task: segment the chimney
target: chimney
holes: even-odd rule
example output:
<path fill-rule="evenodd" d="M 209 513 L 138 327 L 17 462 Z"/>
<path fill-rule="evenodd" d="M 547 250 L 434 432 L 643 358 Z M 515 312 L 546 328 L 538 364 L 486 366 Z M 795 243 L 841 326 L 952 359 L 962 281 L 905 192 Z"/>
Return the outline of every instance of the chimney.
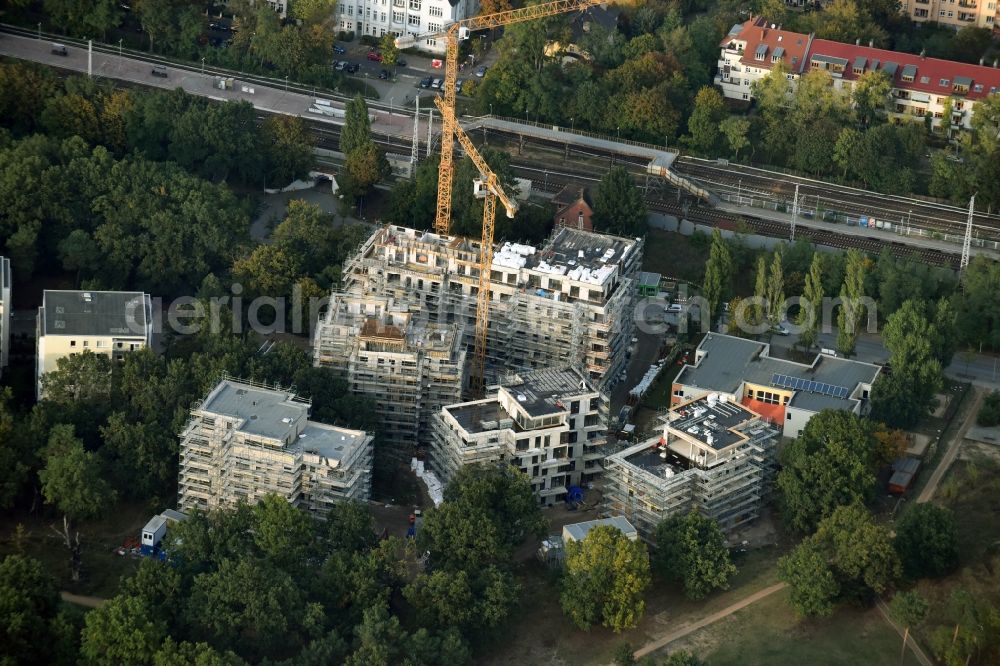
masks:
<path fill-rule="evenodd" d="M 979 58 L 979 65 L 982 66 L 984 65 L 984 56 Z"/>
<path fill-rule="evenodd" d="M 874 46 L 874 44 L 873 39 L 870 39 L 868 44 L 869 48 L 873 48 Z"/>
<path fill-rule="evenodd" d="M 996 68 L 998 67 L 998 59 L 994 59 L 993 63 L 993 67 Z"/>
<path fill-rule="evenodd" d="M 919 57 L 923 60 L 925 57 L 926 52 L 925 49 L 922 49 L 919 55 Z"/>
<path fill-rule="evenodd" d="M 858 46 L 860 45 L 860 38 L 856 38 L 855 45 Z"/>

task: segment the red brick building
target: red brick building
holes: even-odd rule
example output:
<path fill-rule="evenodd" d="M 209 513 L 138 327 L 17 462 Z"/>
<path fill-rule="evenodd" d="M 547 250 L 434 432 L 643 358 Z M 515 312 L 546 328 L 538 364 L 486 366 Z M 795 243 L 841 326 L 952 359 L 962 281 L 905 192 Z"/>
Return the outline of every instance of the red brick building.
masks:
<path fill-rule="evenodd" d="M 554 219 L 555 227 L 568 227 L 590 232 L 594 230 L 592 221 L 593 211 L 585 189 L 579 189 L 575 191 L 575 198 L 568 187 L 562 190 L 554 199 L 557 209 Z"/>

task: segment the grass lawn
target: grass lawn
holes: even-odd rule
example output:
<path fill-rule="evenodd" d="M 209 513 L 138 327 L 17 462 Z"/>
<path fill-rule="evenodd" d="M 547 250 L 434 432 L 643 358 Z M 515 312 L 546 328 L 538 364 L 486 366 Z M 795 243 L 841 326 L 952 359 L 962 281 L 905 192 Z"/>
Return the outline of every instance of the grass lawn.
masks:
<path fill-rule="evenodd" d="M 799 619 L 789 603 L 787 590 L 782 590 L 732 615 L 675 642 L 654 656 L 662 660 L 672 651 L 689 650 L 712 666 L 791 666 L 844 664 L 854 666 L 899 664 L 902 640 L 875 609 L 860 609 L 848 606 L 841 607 L 832 617 L 817 621 Z M 917 661 L 908 650 L 903 666 L 917 665 Z"/>
<path fill-rule="evenodd" d="M 564 617 L 559 602 L 559 587 L 555 573 L 533 561 L 526 564 L 519 575 L 523 590 L 522 610 L 504 634 L 517 639 L 494 644 L 485 648 L 476 663 L 498 665 L 516 665 L 548 663 L 569 664 L 609 664 L 616 647 L 626 641 L 636 648 L 669 631 L 676 624 L 703 617 L 729 605 L 744 597 L 777 581 L 775 563 L 782 552 L 776 548 L 764 548 L 749 553 L 738 561 L 739 573 L 731 582 L 730 589 L 696 602 L 686 599 L 678 586 L 655 580 L 646 597 L 646 613 L 638 628 L 618 634 L 602 627 L 594 627 L 588 632 L 579 630 Z"/>
<path fill-rule="evenodd" d="M 61 528 L 61 517 L 47 513 L 43 516 L 34 516 L 20 511 L 5 513 L 0 519 L 0 557 L 20 550 L 26 555 L 38 559 L 59 582 L 61 590 L 106 598 L 115 595 L 121 576 L 131 574 L 137 567 L 140 560 L 127 556 L 123 557 L 111 552 L 127 538 L 138 539 L 142 528 L 154 512 L 142 505 L 123 504 L 116 507 L 102 519 L 81 524 L 79 528 L 81 536 L 83 572 L 82 580 L 76 584 L 71 579 L 69 565 L 69 553 L 62 541 L 50 528 L 50 524 Z M 19 545 L 15 536 L 17 524 L 23 525 L 23 537 Z"/>

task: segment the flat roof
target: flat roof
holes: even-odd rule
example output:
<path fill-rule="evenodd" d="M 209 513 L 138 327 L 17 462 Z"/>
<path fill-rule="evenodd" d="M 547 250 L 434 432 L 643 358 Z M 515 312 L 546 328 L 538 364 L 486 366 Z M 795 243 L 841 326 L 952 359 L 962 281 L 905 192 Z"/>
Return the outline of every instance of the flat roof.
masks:
<path fill-rule="evenodd" d="M 638 285 L 641 287 L 658 287 L 661 280 L 661 274 L 650 272 L 642 271 L 638 273 Z"/>
<path fill-rule="evenodd" d="M 569 405 L 563 402 L 579 395 L 597 392 L 588 378 L 574 368 L 545 368 L 512 375 L 505 381 L 501 381 L 501 386 L 514 396 L 520 406 L 532 417 L 539 417 L 569 411 Z"/>
<path fill-rule="evenodd" d="M 637 535 L 637 530 L 624 516 L 612 516 L 605 518 L 592 520 L 573 524 L 565 525 L 563 529 L 574 541 L 582 541 L 591 530 L 600 526 L 609 526 L 617 528 L 626 535 Z"/>
<path fill-rule="evenodd" d="M 154 515 L 143 528 L 143 532 L 149 532 L 154 533 L 167 522 L 165 517 L 161 515 Z"/>
<path fill-rule="evenodd" d="M 43 335 L 109 336 L 146 337 L 151 314 L 147 310 L 149 297 L 141 292 L 44 290 L 41 311 Z"/>
<path fill-rule="evenodd" d="M 558 275 L 562 275 L 571 280 L 597 285 L 603 285 L 615 274 L 623 261 L 635 247 L 636 241 L 632 239 L 590 232 L 560 226 L 537 251 L 525 257 L 525 267 L 536 272 Z"/>
<path fill-rule="evenodd" d="M 284 439 L 290 430 L 294 430 L 297 422 L 307 416 L 309 407 L 308 403 L 295 400 L 293 394 L 283 391 L 259 388 L 246 384 L 223 379 L 212 391 L 201 406 L 201 411 L 242 420 L 240 431 L 273 439 Z"/>
<path fill-rule="evenodd" d="M 670 413 L 668 427 L 672 430 L 681 432 L 716 451 L 725 449 L 746 439 L 739 427 L 759 417 L 756 413 L 733 401 L 712 401 L 706 396 L 674 408 Z"/>
<path fill-rule="evenodd" d="M 704 338 L 698 350 L 705 353 L 698 365 L 686 365 L 679 374 L 675 382 L 683 385 L 735 394 L 743 382 L 796 391 L 790 405 L 813 411 L 829 408 L 844 409 L 852 406 L 857 401 L 851 397 L 859 384 L 872 384 L 881 369 L 876 365 L 853 360 L 818 354 L 811 365 L 767 357 L 768 346 L 763 343 L 712 332 Z M 806 389 L 775 382 L 775 377 L 799 379 L 807 386 L 811 382 L 817 386 Z M 822 387 L 846 387 L 846 396 L 843 392 L 827 395 Z"/>
<path fill-rule="evenodd" d="M 514 430 L 520 430 L 519 426 L 514 422 L 500 404 L 499 400 L 495 397 L 478 401 L 449 405 L 444 408 L 459 424 L 466 431 L 473 434 L 499 429 L 499 422 L 505 420 L 511 420 L 510 428 Z"/>
<path fill-rule="evenodd" d="M 304 453 L 312 453 L 330 460 L 341 460 L 349 456 L 351 452 L 364 443 L 368 437 L 366 432 L 341 428 L 331 425 L 308 421 L 295 443 Z"/>

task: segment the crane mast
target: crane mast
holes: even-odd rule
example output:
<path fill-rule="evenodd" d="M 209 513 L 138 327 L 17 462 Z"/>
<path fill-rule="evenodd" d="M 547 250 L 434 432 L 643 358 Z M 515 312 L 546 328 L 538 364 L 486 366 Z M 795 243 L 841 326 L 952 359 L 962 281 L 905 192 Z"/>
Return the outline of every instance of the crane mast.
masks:
<path fill-rule="evenodd" d="M 556 15 L 603 4 L 601 0 L 557 0 L 550 2 L 468 18 L 451 24 L 442 32 L 429 33 L 415 37 L 398 37 L 395 42 L 400 49 L 415 45 L 420 40 L 444 36 L 446 41 L 444 96 L 433 100 L 442 114 L 441 152 L 434 228 L 436 233 L 445 235 L 450 233 L 452 191 L 454 174 L 453 161 L 454 142 L 456 137 L 479 171 L 483 181 L 477 195 L 484 199 L 483 220 L 480 247 L 474 356 L 471 377 L 471 387 L 474 397 L 481 397 L 485 386 L 485 364 L 490 302 L 490 277 L 492 266 L 496 205 L 498 198 L 504 206 L 508 217 L 513 218 L 518 204 L 505 193 L 497 177 L 457 122 L 455 106 L 459 42 L 468 38 L 471 31 L 494 28 Z"/>

